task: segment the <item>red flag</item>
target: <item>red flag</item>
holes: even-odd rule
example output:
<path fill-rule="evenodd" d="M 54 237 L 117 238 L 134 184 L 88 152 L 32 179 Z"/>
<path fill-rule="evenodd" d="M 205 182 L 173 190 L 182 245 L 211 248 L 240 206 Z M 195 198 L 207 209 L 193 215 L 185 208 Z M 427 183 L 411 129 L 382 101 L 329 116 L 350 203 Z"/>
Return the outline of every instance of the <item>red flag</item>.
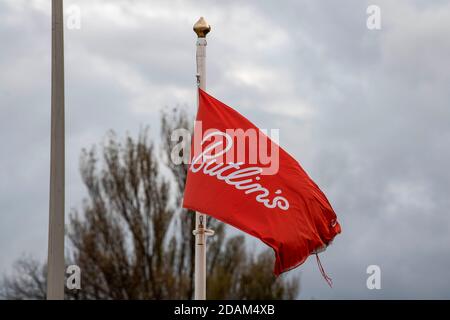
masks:
<path fill-rule="evenodd" d="M 199 89 L 199 106 L 192 145 L 191 157 L 185 189 L 183 206 L 214 217 L 260 239 L 275 251 L 276 260 L 274 270 L 276 275 L 296 267 L 304 262 L 308 256 L 326 247 L 341 230 L 335 213 L 325 195 L 302 168 L 298 162 L 274 142 L 262 131 L 236 111 Z"/>

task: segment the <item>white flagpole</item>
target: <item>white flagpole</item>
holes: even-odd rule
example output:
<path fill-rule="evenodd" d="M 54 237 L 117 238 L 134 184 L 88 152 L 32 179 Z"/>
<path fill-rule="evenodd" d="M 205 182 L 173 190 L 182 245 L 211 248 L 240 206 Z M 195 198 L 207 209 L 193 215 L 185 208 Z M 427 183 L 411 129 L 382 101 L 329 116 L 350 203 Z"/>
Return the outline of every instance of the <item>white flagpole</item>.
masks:
<path fill-rule="evenodd" d="M 206 300 L 206 237 L 215 233 L 211 230 L 207 229 L 206 224 L 206 215 L 196 212 L 196 223 L 195 221 L 196 229 L 192 232 L 195 236 L 195 289 L 194 296 L 195 300 Z M 200 89 L 205 90 L 206 84 L 206 66 L 205 62 L 206 58 L 206 34 L 210 32 L 211 28 L 204 19 L 202 16 L 196 23 L 193 28 L 198 37 L 197 42 L 196 60 L 197 66 L 197 84 Z"/>
<path fill-rule="evenodd" d="M 63 0 L 52 0 L 52 65 L 51 100 L 51 147 L 50 180 L 49 221 L 48 254 L 47 300 L 64 300 L 64 294 L 65 264 L 64 257 L 64 218 L 65 210 L 64 206 L 65 196 L 64 186 L 65 182 L 65 137 L 64 94 L 64 62 L 63 9 Z"/>

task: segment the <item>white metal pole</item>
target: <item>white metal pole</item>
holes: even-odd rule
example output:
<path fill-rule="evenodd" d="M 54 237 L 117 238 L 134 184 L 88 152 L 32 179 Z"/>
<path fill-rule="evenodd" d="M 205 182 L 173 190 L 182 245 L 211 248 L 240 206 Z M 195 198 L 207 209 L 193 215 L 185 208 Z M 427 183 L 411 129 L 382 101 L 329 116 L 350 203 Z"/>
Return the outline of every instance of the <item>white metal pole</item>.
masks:
<path fill-rule="evenodd" d="M 64 218 L 65 210 L 64 206 L 65 196 L 64 186 L 65 182 L 65 132 L 64 99 L 64 56 L 63 15 L 63 0 L 52 0 L 52 65 L 51 100 L 51 148 L 50 171 L 49 225 L 48 250 L 47 300 L 64 300 L 64 294 L 65 262 L 64 259 Z"/>
<path fill-rule="evenodd" d="M 196 219 L 195 223 L 196 229 L 192 232 L 195 236 L 195 287 L 194 296 L 195 300 L 206 300 L 206 239 L 208 235 L 213 235 L 213 231 L 206 228 L 206 215 L 196 212 Z M 197 66 L 197 84 L 200 89 L 205 90 L 206 84 L 206 66 L 205 62 L 206 58 L 206 34 L 210 32 L 210 27 L 206 22 L 202 16 L 194 26 L 194 30 L 198 37 L 197 42 L 196 60 Z"/>

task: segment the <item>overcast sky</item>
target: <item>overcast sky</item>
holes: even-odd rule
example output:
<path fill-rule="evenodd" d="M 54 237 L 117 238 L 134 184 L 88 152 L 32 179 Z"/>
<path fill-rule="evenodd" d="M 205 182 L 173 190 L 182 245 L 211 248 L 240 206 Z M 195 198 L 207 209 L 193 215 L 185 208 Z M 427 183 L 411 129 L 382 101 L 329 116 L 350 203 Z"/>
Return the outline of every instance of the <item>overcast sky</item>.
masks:
<path fill-rule="evenodd" d="M 450 5 L 448 1 L 263 1 L 227 1 L 65 0 L 66 9 L 73 5 L 81 9 L 81 29 L 65 29 L 66 74 L 66 212 L 80 205 L 85 192 L 79 176 L 78 163 L 81 148 L 101 142 L 110 128 L 123 136 L 127 131 L 135 135 L 142 126 L 150 125 L 157 132 L 160 109 L 166 106 L 184 105 L 195 111 L 195 36 L 191 26 L 202 14 L 212 26 L 207 49 L 207 91 L 246 116 L 261 128 L 280 128 L 280 144 L 295 157 L 330 199 L 344 231 L 321 257 L 323 265 L 335 284 L 331 290 L 322 278 L 313 258 L 290 273 L 301 277 L 301 298 L 450 298 L 450 170 Z M 50 0 L 0 0 L 0 274 L 11 270 L 12 262 L 26 252 L 45 262 L 47 249 L 50 134 Z M 366 26 L 367 6 L 376 3 L 381 9 L 381 30 L 369 30 Z M 381 290 L 368 290 L 366 269 L 370 264 L 381 267 Z M 264 246 L 255 240 L 249 242 L 259 248 Z"/>

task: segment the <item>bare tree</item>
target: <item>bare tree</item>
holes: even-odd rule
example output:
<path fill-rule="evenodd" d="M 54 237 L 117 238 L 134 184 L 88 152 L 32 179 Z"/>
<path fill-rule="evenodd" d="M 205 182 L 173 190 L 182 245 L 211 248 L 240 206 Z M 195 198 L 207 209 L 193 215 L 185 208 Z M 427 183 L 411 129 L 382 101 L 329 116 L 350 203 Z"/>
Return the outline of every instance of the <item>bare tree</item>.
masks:
<path fill-rule="evenodd" d="M 148 130 L 143 130 L 136 140 L 128 136 L 122 144 L 114 133 L 110 133 L 99 157 L 95 148 L 81 151 L 80 172 L 87 191 L 87 196 L 83 202 L 81 210 L 72 210 L 66 235 L 70 241 L 67 263 L 78 265 L 82 271 L 82 290 L 66 291 L 66 297 L 73 299 L 189 299 L 193 298 L 194 258 L 194 212 L 181 208 L 182 199 L 187 169 L 185 165 L 176 165 L 169 160 L 174 143 L 169 136 L 175 128 L 191 128 L 186 114 L 178 108 L 162 115 L 161 148 L 157 149 L 150 139 Z M 207 270 L 208 274 L 207 296 L 211 299 L 294 299 L 298 291 L 298 279 L 275 278 L 272 274 L 273 253 L 267 251 L 255 256 L 247 250 L 242 236 L 226 237 L 223 223 L 211 218 L 207 224 L 216 231 L 216 235 L 208 240 Z M 0 285 L 0 294 L 7 299 L 43 299 L 45 295 L 46 277 L 45 266 L 29 259 L 22 259 L 17 262 L 15 275 L 4 278 Z"/>
<path fill-rule="evenodd" d="M 15 272 L 14 276 L 8 277 L 4 276 L 0 286 L 0 297 L 13 300 L 32 299 L 45 299 L 46 295 L 46 278 L 47 270 L 46 266 L 41 264 L 30 256 L 24 257 L 23 256 L 14 263 Z"/>

